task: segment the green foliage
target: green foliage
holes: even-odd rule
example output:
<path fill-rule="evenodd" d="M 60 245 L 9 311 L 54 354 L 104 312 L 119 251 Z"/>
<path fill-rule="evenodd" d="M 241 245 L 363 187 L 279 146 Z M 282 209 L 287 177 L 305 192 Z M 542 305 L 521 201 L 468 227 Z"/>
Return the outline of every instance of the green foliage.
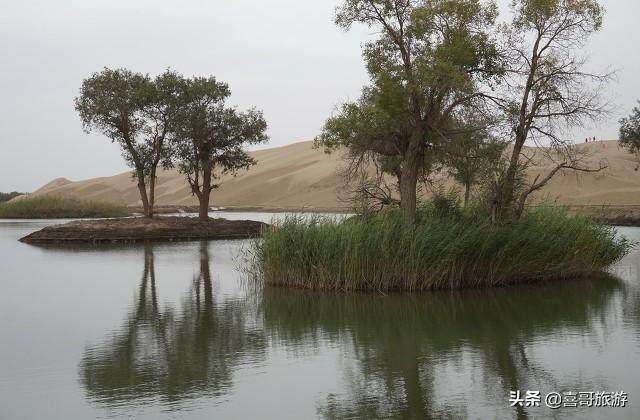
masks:
<path fill-rule="evenodd" d="M 155 176 L 156 167 L 160 164 L 166 169 L 173 167 L 174 163 L 171 141 L 175 136 L 175 128 L 181 104 L 181 95 L 187 82 L 183 75 L 170 70 L 168 70 L 153 79 L 150 83 L 145 86 L 144 99 L 140 111 L 144 121 L 141 140 L 139 148 L 144 169 L 144 173 L 147 178 Z"/>
<path fill-rule="evenodd" d="M 253 250 L 255 272 L 267 285 L 347 291 L 358 290 L 378 291 L 444 289 L 493 286 L 581 276 L 600 271 L 617 261 L 629 251 L 632 244 L 616 236 L 614 228 L 600 225 L 583 216 L 570 217 L 562 209 L 540 208 L 527 213 L 520 221 L 505 225 L 493 225 L 474 210 L 455 207 L 449 200 L 439 198 L 420 211 L 415 225 L 406 225 L 397 211 L 389 211 L 368 217 L 358 216 L 342 221 L 324 218 L 306 219 L 294 216 L 266 231 Z"/>
<path fill-rule="evenodd" d="M 438 219 L 455 218 L 462 216 L 462 211 L 460 207 L 460 203 L 459 192 L 455 189 L 451 189 L 447 191 L 440 187 L 433 195 L 429 201 L 425 203 L 421 210 L 423 217 L 426 215 L 430 218 Z"/>
<path fill-rule="evenodd" d="M 186 175 L 193 188 L 201 189 L 202 185 L 200 180 L 205 170 L 219 170 L 218 174 L 211 172 L 211 177 L 215 178 L 219 175 L 229 173 L 235 174 L 239 169 L 247 169 L 256 163 L 243 148 L 248 145 L 266 142 L 268 138 L 266 134 L 267 125 L 262 112 L 252 109 L 242 113 L 225 103 L 231 94 L 227 84 L 217 81 L 214 77 L 189 79 L 186 83 L 176 129 L 176 149 L 179 162 L 178 169 Z"/>
<path fill-rule="evenodd" d="M 3 203 L 12 200 L 12 199 L 21 195 L 23 195 L 23 193 L 16 192 L 14 191 L 15 192 L 5 193 L 0 192 L 0 203 Z"/>
<path fill-rule="evenodd" d="M 335 22 L 346 29 L 357 22 L 381 29 L 380 37 L 365 46 L 364 55 L 372 85 L 364 89 L 362 97 L 358 102 L 345 104 L 339 115 L 328 120 L 323 134 L 317 142 L 329 148 L 337 144 L 350 146 L 354 140 L 361 144 L 364 140 L 396 143 L 396 155 L 411 135 L 417 107 L 423 115 L 420 119 L 443 122 L 455 108 L 468 102 L 465 98 L 477 92 L 476 80 L 493 75 L 499 70 L 497 50 L 487 31 L 497 16 L 497 5 L 476 0 L 439 0 L 415 4 L 408 2 L 384 0 L 371 1 L 359 0 L 346 0 L 338 10 Z M 435 138 L 424 138 L 424 142 L 434 142 Z"/>
<path fill-rule="evenodd" d="M 344 146 L 355 152 L 364 152 L 369 151 L 386 156 L 397 156 L 402 154 L 396 145 L 402 144 L 411 135 L 411 128 L 407 122 L 407 118 L 393 106 L 384 103 L 379 90 L 374 88 L 365 88 L 360 99 L 356 102 L 346 103 L 342 105 L 338 114 L 328 119 L 325 124 L 322 132 L 315 140 L 315 147 L 323 147 L 328 152 Z"/>
<path fill-rule="evenodd" d="M 168 140 L 173 133 L 179 100 L 185 81 L 184 76 L 169 70 L 153 79 L 148 76 L 125 69 L 105 69 L 83 81 L 79 96 L 75 100 L 75 106 L 80 116 L 86 133 L 97 130 L 119 145 L 123 156 L 128 165 L 134 169 L 133 175 L 137 180 L 144 209 L 146 216 L 153 216 L 155 182 L 157 169 L 160 164 L 166 169 L 173 165 L 173 156 Z"/>
<path fill-rule="evenodd" d="M 560 27 L 570 25 L 575 30 L 584 30 L 588 32 L 598 31 L 602 25 L 604 10 L 602 6 L 595 0 L 514 0 L 512 3 L 516 13 L 516 19 L 514 23 L 519 27 L 523 29 L 531 29 L 542 30 L 549 22 Z"/>
<path fill-rule="evenodd" d="M 160 161 L 167 166 L 171 166 L 171 151 L 165 141 L 172 131 L 179 104 L 179 97 L 185 82 L 184 76 L 169 70 L 153 79 L 148 76 L 125 69 L 113 69 L 106 68 L 102 71 L 94 74 L 83 82 L 79 95 L 75 100 L 75 106 L 81 118 L 85 132 L 99 131 L 121 147 L 123 156 L 129 165 L 135 169 L 143 171 L 147 178 Z"/>
<path fill-rule="evenodd" d="M 120 217 L 128 216 L 129 212 L 124 206 L 120 206 L 107 203 L 87 201 L 71 198 L 51 196 L 37 196 L 17 200 L 10 203 L 6 203 L 0 204 L 0 218 L 11 219 L 44 219 L 67 218 L 97 218 Z"/>
<path fill-rule="evenodd" d="M 640 152 L 640 107 L 635 107 L 632 113 L 629 117 L 620 120 L 620 145 L 626 149 L 631 153 L 638 155 Z"/>
<path fill-rule="evenodd" d="M 113 70 L 106 68 L 83 81 L 79 97 L 74 100 L 86 132 L 97 130 L 120 145 L 124 159 L 134 169 L 145 213 L 149 217 L 153 216 L 155 182 L 158 165 L 169 168 L 178 161 L 179 170 L 186 175 L 194 193 L 201 200 L 201 215 L 206 214 L 209 194 L 216 186 L 211 181 L 222 174 L 233 173 L 256 163 L 241 147 L 266 141 L 266 123 L 261 112 L 253 109 L 243 113 L 224 104 L 230 95 L 229 87 L 212 77 L 207 78 L 199 77 L 188 79 L 170 69 L 153 79 L 148 76 L 125 69 Z"/>
<path fill-rule="evenodd" d="M 323 146 L 329 151 L 340 146 L 346 146 L 352 155 L 383 155 L 400 159 L 399 171 L 401 206 L 408 222 L 415 220 L 416 193 L 418 177 L 426 177 L 430 168 L 426 165 L 434 145 L 448 142 L 450 133 L 456 130 L 454 116 L 464 108 L 478 108 L 481 95 L 480 83 L 492 79 L 502 72 L 501 60 L 490 32 L 497 15 L 496 3 L 477 0 L 437 0 L 418 2 L 399 0 L 345 0 L 337 10 L 336 23 L 347 30 L 354 24 L 363 24 L 373 28 L 380 36 L 366 44 L 363 53 L 371 83 L 363 92 L 359 101 L 343 105 L 338 114 L 328 119 L 321 134 L 316 140 L 316 146 Z"/>
<path fill-rule="evenodd" d="M 114 70 L 106 68 L 101 72 L 95 73 L 89 78 L 83 81 L 79 96 L 75 100 L 75 107 L 80 116 L 84 128 L 86 132 L 98 131 L 121 146 L 123 156 L 129 165 L 133 166 L 138 165 L 142 168 L 144 163 L 140 154 L 138 139 L 144 130 L 145 124 L 144 117 L 141 112 L 150 95 L 151 81 L 148 76 L 125 69 L 118 69 Z"/>
<path fill-rule="evenodd" d="M 498 169 L 506 144 L 497 140 L 491 136 L 486 128 L 479 128 L 482 124 L 469 121 L 462 121 L 459 125 L 462 129 L 460 133 L 452 136 L 451 141 L 444 146 L 442 161 L 452 178 L 463 186 L 465 190 L 465 205 L 469 203 L 471 190 L 482 180 L 486 179 Z"/>

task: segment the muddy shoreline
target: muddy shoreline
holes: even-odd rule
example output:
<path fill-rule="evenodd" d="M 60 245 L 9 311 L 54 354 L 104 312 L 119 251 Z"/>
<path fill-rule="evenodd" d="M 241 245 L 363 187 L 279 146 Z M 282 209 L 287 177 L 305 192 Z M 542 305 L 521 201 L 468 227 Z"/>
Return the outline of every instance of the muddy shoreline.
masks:
<path fill-rule="evenodd" d="M 261 222 L 244 220 L 211 219 L 204 221 L 189 217 L 158 217 L 151 219 L 136 217 L 129 218 L 90 220 L 75 221 L 58 225 L 49 226 L 20 239 L 21 242 L 32 244 L 89 243 L 126 243 L 152 241 L 227 240 L 232 239 L 245 239 L 258 237 L 267 224 Z"/>

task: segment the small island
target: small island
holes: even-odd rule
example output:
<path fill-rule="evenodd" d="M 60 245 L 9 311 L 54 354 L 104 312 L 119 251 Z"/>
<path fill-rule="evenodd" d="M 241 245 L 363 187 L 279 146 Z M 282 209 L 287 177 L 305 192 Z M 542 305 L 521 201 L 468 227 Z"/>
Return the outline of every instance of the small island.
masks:
<path fill-rule="evenodd" d="M 224 240 L 254 238 L 259 236 L 267 224 L 261 222 L 245 220 L 210 219 L 205 221 L 188 217 L 157 217 L 153 219 L 141 217 L 137 218 L 124 218 L 74 221 L 65 224 L 49 226 L 20 239 L 21 242 L 32 244 L 93 243 L 128 243 L 148 241 Z"/>

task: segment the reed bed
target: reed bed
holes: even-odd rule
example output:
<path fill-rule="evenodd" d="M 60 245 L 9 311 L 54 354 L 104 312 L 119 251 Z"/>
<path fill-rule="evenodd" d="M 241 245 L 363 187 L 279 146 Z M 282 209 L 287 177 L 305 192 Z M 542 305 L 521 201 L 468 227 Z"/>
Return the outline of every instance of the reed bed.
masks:
<path fill-rule="evenodd" d="M 10 202 L 0 204 L 0 218 L 7 219 L 44 219 L 67 218 L 98 218 L 119 217 L 128 216 L 129 212 L 126 207 L 107 203 L 79 200 L 80 199 L 52 196 L 39 196 L 14 200 Z"/>
<path fill-rule="evenodd" d="M 390 211 L 367 217 L 359 216 L 343 221 L 326 217 L 308 218 L 292 216 L 266 230 L 251 250 L 253 274 L 267 285 L 324 290 L 351 291 L 411 291 L 499 286 L 584 276 L 603 271 L 628 253 L 633 244 L 617 235 L 614 228 L 600 224 L 583 215 L 569 215 L 563 209 L 542 207 L 532 210 L 519 221 L 504 225 L 493 225 L 477 212 L 457 209 L 443 213 L 432 208 L 421 209 L 416 225 L 406 225 L 397 211 Z"/>

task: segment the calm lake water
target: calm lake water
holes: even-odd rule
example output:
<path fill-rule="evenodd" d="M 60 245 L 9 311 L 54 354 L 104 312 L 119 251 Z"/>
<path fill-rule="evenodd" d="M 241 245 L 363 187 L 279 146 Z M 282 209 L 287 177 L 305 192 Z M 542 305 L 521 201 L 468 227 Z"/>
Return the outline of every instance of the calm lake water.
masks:
<path fill-rule="evenodd" d="M 278 289 L 260 291 L 247 285 L 237 267 L 246 241 L 117 246 L 36 247 L 19 243 L 17 239 L 52 222 L 32 221 L 0 221 L 0 419 L 194 419 L 435 418 L 507 419 L 512 418 L 640 419 L 640 252 L 634 252 L 610 271 L 612 275 L 580 281 L 505 289 L 433 293 L 410 296 L 340 295 Z M 509 407 L 509 392 L 515 390 L 571 392 L 624 391 L 630 396 L 627 408 L 563 408 L 554 412 L 546 407 L 518 410 Z M 619 228 L 621 234 L 640 241 L 640 228 Z M 233 214 L 235 218 L 271 219 L 269 214 Z"/>

